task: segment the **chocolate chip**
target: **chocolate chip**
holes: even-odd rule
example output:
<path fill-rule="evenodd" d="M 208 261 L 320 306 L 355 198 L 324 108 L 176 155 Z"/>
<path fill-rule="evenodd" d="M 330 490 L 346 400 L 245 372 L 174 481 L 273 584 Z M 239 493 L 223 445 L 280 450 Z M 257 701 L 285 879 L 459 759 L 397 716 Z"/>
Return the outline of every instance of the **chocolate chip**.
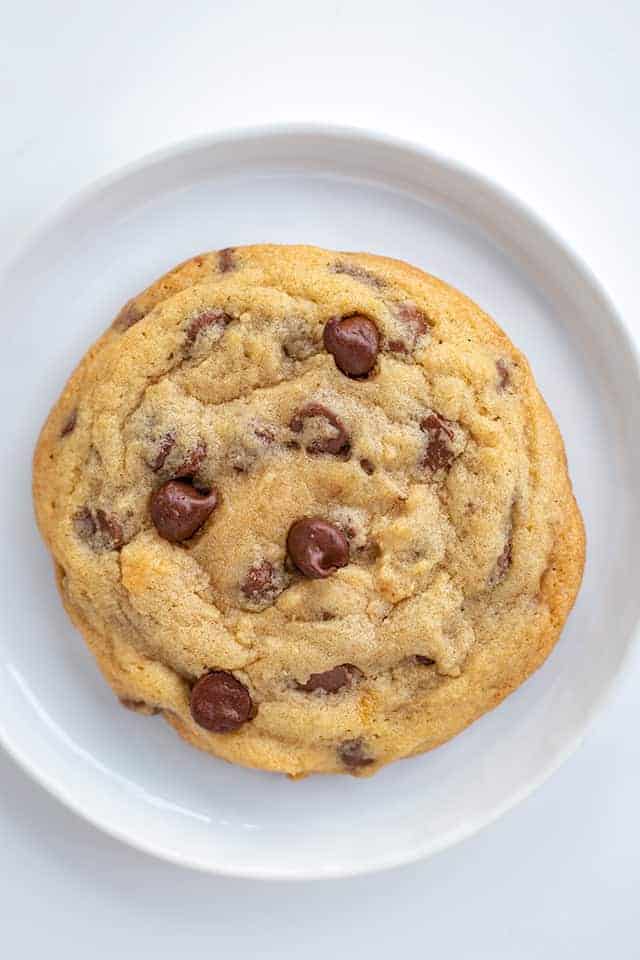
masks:
<path fill-rule="evenodd" d="M 362 677 L 362 672 L 356 667 L 350 664 L 342 664 L 323 672 L 310 675 L 307 681 L 303 684 L 297 683 L 297 689 L 309 693 L 319 690 L 329 694 L 337 693 L 346 686 L 351 686 Z"/>
<path fill-rule="evenodd" d="M 124 544 L 124 537 L 122 525 L 117 517 L 100 508 L 93 512 L 85 505 L 74 514 L 73 521 L 75 532 L 79 538 L 90 543 L 94 549 L 117 550 Z"/>
<path fill-rule="evenodd" d="M 275 431 L 270 426 L 260 426 L 254 428 L 254 433 L 257 438 L 266 445 L 269 446 L 275 441 L 276 437 Z"/>
<path fill-rule="evenodd" d="M 410 302 L 406 302 L 399 305 L 397 312 L 398 319 L 409 329 L 414 345 L 416 340 L 427 332 L 428 328 L 428 321 L 426 315 L 414 304 Z"/>
<path fill-rule="evenodd" d="M 175 444 L 175 433 L 169 432 L 160 438 L 156 454 L 154 458 L 148 464 L 155 473 L 162 469 L 169 454 Z"/>
<path fill-rule="evenodd" d="M 365 458 L 360 460 L 360 465 L 364 472 L 369 475 L 373 474 L 375 470 L 375 465 L 369 460 Z"/>
<path fill-rule="evenodd" d="M 127 302 L 120 311 L 113 322 L 112 326 L 120 330 L 125 331 L 143 318 L 144 314 L 136 302 L 135 298 Z"/>
<path fill-rule="evenodd" d="M 287 549 L 290 557 L 297 569 L 305 576 L 312 578 L 325 578 L 349 563 L 349 543 L 343 532 L 333 525 L 318 517 L 297 520 L 290 528 L 287 539 Z"/>
<path fill-rule="evenodd" d="M 241 590 L 245 597 L 255 603 L 260 604 L 272 601 L 281 591 L 282 587 L 273 565 L 266 559 L 253 565 L 248 572 L 241 586 Z"/>
<path fill-rule="evenodd" d="M 373 273 L 360 266 L 343 261 L 336 261 L 333 267 L 333 273 L 347 275 L 361 282 L 379 289 L 384 288 L 386 284 L 385 280 L 377 276 Z"/>
<path fill-rule="evenodd" d="M 196 683 L 191 692 L 190 707 L 193 718 L 199 726 L 216 733 L 227 733 L 237 729 L 253 717 L 253 704 L 248 689 L 230 672 L 217 670 L 204 675 Z"/>
<path fill-rule="evenodd" d="M 145 706 L 146 706 L 145 702 L 140 700 L 135 700 L 127 698 L 120 697 L 119 701 L 122 706 L 129 710 L 136 711 Z"/>
<path fill-rule="evenodd" d="M 219 269 L 221 273 L 229 272 L 234 269 L 236 265 L 234 256 L 236 248 L 230 247 L 219 250 L 218 255 L 218 259 Z"/>
<path fill-rule="evenodd" d="M 513 535 L 515 515 L 517 506 L 517 498 L 515 496 L 511 503 L 508 515 L 505 522 L 505 530 L 503 547 L 495 562 L 494 566 L 488 578 L 487 586 L 491 589 L 497 586 L 506 576 L 511 566 L 513 558 Z"/>
<path fill-rule="evenodd" d="M 513 547 L 511 534 L 510 533 L 501 553 L 497 559 L 494 571 L 491 580 L 491 586 L 494 586 L 502 580 L 503 580 L 511 565 L 512 559 L 512 553 Z"/>
<path fill-rule="evenodd" d="M 102 509 L 96 509 L 96 519 L 98 527 L 103 539 L 106 549 L 119 549 L 124 543 L 123 529 L 121 523 L 113 514 L 109 514 Z"/>
<path fill-rule="evenodd" d="M 326 453 L 334 455 L 348 456 L 351 445 L 349 436 L 342 422 L 335 414 L 322 404 L 315 402 L 308 404 L 297 412 L 290 422 L 290 429 L 295 433 L 302 433 L 306 420 L 316 420 L 325 421 L 329 426 L 330 432 L 324 435 L 313 437 L 308 443 L 306 447 L 307 452 L 313 455 Z"/>
<path fill-rule="evenodd" d="M 436 413 L 431 413 L 420 422 L 420 429 L 427 434 L 427 445 L 422 460 L 422 465 L 434 473 L 440 470 L 449 470 L 455 458 L 455 454 L 449 443 L 454 439 L 453 423 Z"/>
<path fill-rule="evenodd" d="M 75 531 L 78 537 L 83 540 L 89 540 L 95 533 L 97 528 L 92 512 L 86 507 L 82 507 L 73 515 L 73 522 Z"/>
<path fill-rule="evenodd" d="M 207 444 L 201 439 L 180 465 L 176 472 L 178 476 L 185 478 L 194 478 L 207 455 Z"/>
<path fill-rule="evenodd" d="M 509 365 L 506 359 L 500 357 L 496 362 L 496 367 L 498 374 L 498 391 L 505 391 L 509 385 L 511 377 Z"/>
<path fill-rule="evenodd" d="M 426 656 L 422 655 L 415 655 L 414 657 L 415 663 L 426 666 L 431 666 L 435 664 L 435 660 Z"/>
<path fill-rule="evenodd" d="M 213 328 L 222 331 L 231 320 L 230 316 L 220 309 L 213 309 L 203 312 L 192 318 L 186 331 L 185 340 L 188 345 L 192 345 L 203 331 Z"/>
<path fill-rule="evenodd" d="M 410 302 L 398 304 L 395 310 L 395 315 L 404 329 L 403 336 L 387 341 L 386 348 L 391 352 L 403 354 L 408 354 L 415 348 L 418 338 L 426 333 L 428 329 L 428 321 L 426 315 L 414 304 Z"/>
<path fill-rule="evenodd" d="M 323 339 L 325 348 L 333 357 L 338 368 L 346 375 L 354 378 L 365 377 L 375 365 L 379 347 L 379 336 L 377 328 L 373 321 L 362 315 L 358 314 L 343 318 L 335 317 L 328 321 L 324 328 Z"/>
<path fill-rule="evenodd" d="M 69 415 L 67 419 L 60 432 L 60 437 L 63 437 L 73 432 L 75 428 L 77 421 L 77 408 L 74 408 Z"/>
<path fill-rule="evenodd" d="M 207 493 L 200 492 L 191 484 L 183 480 L 170 480 L 152 494 L 150 504 L 151 517 L 160 536 L 171 542 L 179 542 L 189 539 L 202 526 L 218 504 L 218 493 L 214 487 Z"/>
<path fill-rule="evenodd" d="M 345 741 L 338 747 L 338 755 L 343 764 L 349 768 L 355 769 L 367 766 L 375 762 L 374 758 L 367 755 L 367 751 L 362 737 Z"/>
<path fill-rule="evenodd" d="M 136 700 L 120 697 L 119 701 L 122 706 L 131 711 L 148 715 L 155 715 L 161 712 L 160 708 L 152 706 L 141 700 Z"/>

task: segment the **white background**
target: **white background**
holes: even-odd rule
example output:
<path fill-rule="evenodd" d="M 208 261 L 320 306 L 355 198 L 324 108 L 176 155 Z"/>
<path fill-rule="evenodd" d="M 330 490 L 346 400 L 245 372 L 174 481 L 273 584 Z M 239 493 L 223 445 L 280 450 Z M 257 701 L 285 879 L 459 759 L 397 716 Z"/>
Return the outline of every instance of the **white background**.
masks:
<path fill-rule="evenodd" d="M 0 257 L 7 257 L 32 227 L 79 186 L 148 151 L 183 137 L 231 125 L 278 120 L 322 120 L 373 127 L 418 140 L 495 178 L 541 214 L 592 265 L 627 321 L 640 334 L 636 305 L 640 222 L 640 60 L 640 5 L 636 2 L 477 2 L 414 0 L 271 1 L 151 0 L 111 3 L 27 0 L 4 9 L 0 34 L 0 179 L 2 194 Z M 533 797 L 477 837 L 429 862 L 361 879 L 291 885 L 218 879 L 181 870 L 123 847 L 65 811 L 0 753 L 0 955 L 30 958 L 174 957 L 198 951 L 237 958 L 350 956 L 387 957 L 391 952 L 440 958 L 593 958 L 639 958 L 636 912 L 640 850 L 640 720 L 638 708 L 639 657 L 580 751 Z"/>

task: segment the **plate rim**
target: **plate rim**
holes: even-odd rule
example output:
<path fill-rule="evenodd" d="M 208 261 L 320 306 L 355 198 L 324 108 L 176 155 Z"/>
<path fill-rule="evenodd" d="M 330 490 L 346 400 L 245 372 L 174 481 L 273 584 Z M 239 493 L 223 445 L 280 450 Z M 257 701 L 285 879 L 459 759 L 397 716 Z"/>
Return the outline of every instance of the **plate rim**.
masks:
<path fill-rule="evenodd" d="M 515 194 L 488 175 L 457 159 L 415 141 L 366 127 L 318 122 L 274 122 L 260 124 L 236 125 L 178 140 L 142 155 L 86 183 L 32 225 L 11 256 L 3 263 L 0 273 L 6 280 L 17 262 L 24 260 L 45 234 L 53 232 L 115 185 L 151 166 L 169 162 L 184 154 L 234 143 L 240 150 L 243 144 L 254 140 L 299 137 L 367 142 L 416 157 L 437 166 L 495 196 L 547 242 L 583 279 L 585 286 L 606 313 L 629 356 L 633 373 L 640 389 L 640 346 L 596 274 L 559 232 Z M 444 834 L 439 840 L 416 846 L 412 853 L 390 854 L 354 864 L 332 864 L 328 871 L 319 865 L 285 871 L 271 867 L 236 865 L 229 867 L 221 861 L 215 865 L 180 854 L 158 842 L 142 839 L 114 823 L 102 819 L 74 797 L 72 790 L 33 763 L 25 752 L 13 743 L 0 718 L 0 745 L 24 772 L 63 805 L 97 829 L 139 851 L 182 867 L 213 875 L 251 879 L 288 881 L 350 877 L 379 872 L 426 859 L 463 841 L 493 823 L 528 797 L 553 775 L 580 746 L 597 718 L 612 700 L 635 653 L 640 637 L 640 620 L 639 616 L 631 629 L 616 672 L 594 699 L 579 731 L 571 735 L 566 743 L 539 774 L 509 796 L 479 823 L 465 824 Z"/>

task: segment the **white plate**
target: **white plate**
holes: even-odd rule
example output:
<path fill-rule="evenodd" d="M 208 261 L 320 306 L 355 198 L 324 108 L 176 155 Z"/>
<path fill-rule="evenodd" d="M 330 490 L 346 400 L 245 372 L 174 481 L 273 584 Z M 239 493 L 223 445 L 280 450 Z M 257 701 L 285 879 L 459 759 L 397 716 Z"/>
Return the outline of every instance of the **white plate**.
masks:
<path fill-rule="evenodd" d="M 631 343 L 593 277 L 539 221 L 496 186 L 422 149 L 363 132 L 289 126 L 227 134 L 184 144 L 146 159 L 86 190 L 38 233 L 7 271 L 2 298 L 5 334 L 1 376 L 7 465 L 2 475 L 2 540 L 6 570 L 6 619 L 0 642 L 0 737 L 11 754 L 52 793 L 99 827 L 146 851 L 198 869 L 244 876 L 294 878 L 362 873 L 424 857 L 473 833 L 528 794 L 575 748 L 595 710 L 619 673 L 640 613 L 640 593 L 631 578 L 640 529 L 635 493 L 640 485 L 640 379 Z M 60 607 L 48 558 L 35 532 L 30 501 L 30 455 L 39 426 L 76 361 L 125 300 L 169 267 L 197 251 L 259 241 L 306 242 L 343 250 L 367 250 L 405 259 L 459 286 L 490 312 L 528 357 L 565 436 L 571 471 L 588 530 L 588 562 L 582 594 L 559 645 L 545 666 L 504 704 L 447 745 L 429 755 L 392 765 L 370 780 L 317 776 L 294 784 L 285 778 L 237 768 L 187 748 L 162 720 L 141 718 L 120 708 Z"/>

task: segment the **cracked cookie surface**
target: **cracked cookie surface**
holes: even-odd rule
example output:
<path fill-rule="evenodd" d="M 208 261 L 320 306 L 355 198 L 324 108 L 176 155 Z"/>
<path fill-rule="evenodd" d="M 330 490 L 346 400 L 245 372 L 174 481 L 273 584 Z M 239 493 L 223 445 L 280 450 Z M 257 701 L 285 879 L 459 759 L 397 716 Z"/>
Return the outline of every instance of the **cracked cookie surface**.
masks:
<path fill-rule="evenodd" d="M 192 744 L 230 761 L 298 776 L 314 771 L 369 775 L 390 761 L 436 747 L 497 704 L 544 661 L 558 637 L 579 588 L 584 560 L 584 530 L 569 482 L 561 438 L 523 357 L 490 318 L 463 294 L 407 264 L 367 254 L 340 254 L 309 247 L 253 246 L 200 255 L 180 265 L 127 304 L 74 372 L 42 430 L 34 461 L 34 495 L 39 526 L 53 556 L 62 599 L 120 700 L 142 713 L 161 712 Z"/>

